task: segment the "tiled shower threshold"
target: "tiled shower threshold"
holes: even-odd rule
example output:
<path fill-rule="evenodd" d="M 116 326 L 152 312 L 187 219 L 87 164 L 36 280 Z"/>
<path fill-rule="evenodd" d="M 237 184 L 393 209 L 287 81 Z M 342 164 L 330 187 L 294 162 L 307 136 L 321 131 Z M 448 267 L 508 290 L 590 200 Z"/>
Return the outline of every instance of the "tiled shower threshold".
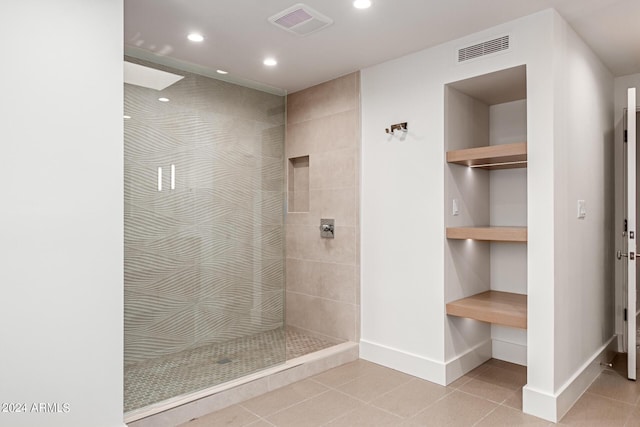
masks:
<path fill-rule="evenodd" d="M 188 421 L 192 418 L 211 412 L 281 387 L 331 368 L 358 359 L 358 344 L 351 342 L 335 344 L 287 330 L 287 351 L 290 358 L 286 362 L 234 379 L 208 387 L 202 387 L 196 391 L 183 393 L 154 403 L 125 412 L 125 422 L 132 427 L 140 427 L 164 425 L 173 425 Z M 144 391 L 145 387 L 142 382 L 137 388 Z M 131 397 L 132 385 L 129 381 L 129 397 Z"/>

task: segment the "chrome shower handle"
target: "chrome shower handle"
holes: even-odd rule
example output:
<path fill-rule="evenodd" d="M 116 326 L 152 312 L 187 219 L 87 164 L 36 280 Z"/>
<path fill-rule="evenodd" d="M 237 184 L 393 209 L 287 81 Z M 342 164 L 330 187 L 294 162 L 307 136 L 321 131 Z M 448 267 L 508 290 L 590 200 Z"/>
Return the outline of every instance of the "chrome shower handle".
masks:
<path fill-rule="evenodd" d="M 319 227 L 320 231 L 323 232 L 329 232 L 333 233 L 334 231 L 334 225 L 332 224 L 321 224 Z"/>

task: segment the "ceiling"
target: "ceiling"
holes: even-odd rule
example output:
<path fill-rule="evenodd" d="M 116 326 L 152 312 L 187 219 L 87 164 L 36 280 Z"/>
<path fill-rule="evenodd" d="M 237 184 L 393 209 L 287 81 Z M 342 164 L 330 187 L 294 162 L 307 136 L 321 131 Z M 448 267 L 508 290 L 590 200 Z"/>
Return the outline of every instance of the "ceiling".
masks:
<path fill-rule="evenodd" d="M 276 93 L 291 93 L 357 70 L 433 46 L 551 7 L 555 8 L 591 47 L 616 77 L 640 72 L 640 0 L 372 0 L 372 6 L 365 10 L 355 9 L 349 0 L 125 0 L 125 50 L 127 54 Z M 299 2 L 303 3 L 334 20 L 331 26 L 303 37 L 285 31 L 268 22 L 268 18 Z M 206 39 L 200 43 L 189 42 L 186 37 L 191 32 L 200 32 Z M 268 68 L 262 62 L 267 55 L 278 59 L 278 66 Z M 215 73 L 217 68 L 229 71 L 225 77 Z"/>

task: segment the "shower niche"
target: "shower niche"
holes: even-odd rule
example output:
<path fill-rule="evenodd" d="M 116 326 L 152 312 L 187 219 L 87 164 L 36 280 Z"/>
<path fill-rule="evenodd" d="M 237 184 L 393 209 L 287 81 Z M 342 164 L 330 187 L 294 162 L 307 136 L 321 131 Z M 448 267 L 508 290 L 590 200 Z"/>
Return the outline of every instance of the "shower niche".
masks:
<path fill-rule="evenodd" d="M 291 158 L 288 160 L 288 212 L 296 213 L 301 212 L 309 212 L 309 155 Z"/>
<path fill-rule="evenodd" d="M 491 357 L 526 366 L 527 334 L 527 118 L 526 69 L 524 65 L 451 83 L 445 86 L 445 236 L 445 250 L 446 360 L 460 359 L 459 371 L 451 374 L 448 383 Z"/>

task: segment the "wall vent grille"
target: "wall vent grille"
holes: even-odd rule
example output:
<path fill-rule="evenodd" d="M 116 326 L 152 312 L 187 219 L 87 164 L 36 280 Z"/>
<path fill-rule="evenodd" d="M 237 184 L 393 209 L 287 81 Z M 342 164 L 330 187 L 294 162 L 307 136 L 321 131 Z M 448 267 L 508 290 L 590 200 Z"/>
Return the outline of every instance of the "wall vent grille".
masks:
<path fill-rule="evenodd" d="M 507 50 L 511 47 L 509 34 L 501 37 L 491 40 L 465 47 L 458 50 L 458 63 L 462 62 Z"/>
<path fill-rule="evenodd" d="M 268 21 L 282 29 L 296 34 L 300 36 L 305 36 L 324 28 L 332 24 L 333 20 L 318 12 L 306 5 L 299 3 L 268 18 Z"/>

